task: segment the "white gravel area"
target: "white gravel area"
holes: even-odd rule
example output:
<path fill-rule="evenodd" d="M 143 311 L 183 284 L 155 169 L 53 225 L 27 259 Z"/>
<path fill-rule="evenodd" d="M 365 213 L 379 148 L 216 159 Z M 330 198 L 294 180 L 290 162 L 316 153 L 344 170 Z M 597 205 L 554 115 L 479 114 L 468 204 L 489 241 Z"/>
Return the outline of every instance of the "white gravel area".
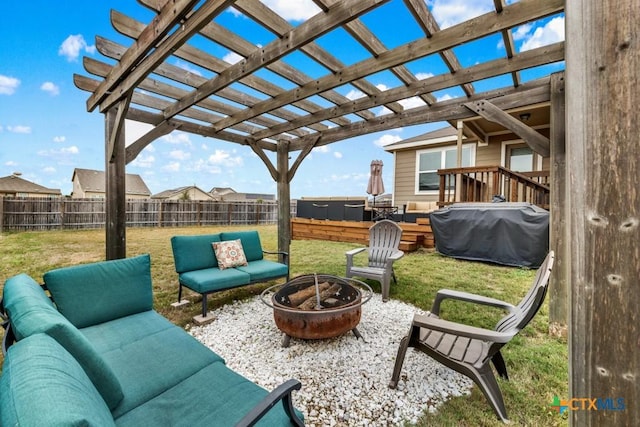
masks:
<path fill-rule="evenodd" d="M 407 333 L 414 313 L 420 310 L 415 307 L 395 300 L 382 303 L 379 293 L 362 307 L 362 317 L 358 329 L 365 340 L 357 339 L 351 332 L 336 338 L 321 340 L 301 340 L 292 338 L 289 348 L 281 347 L 282 335 L 274 323 L 272 309 L 261 302 L 259 297 L 227 305 L 213 312 L 216 320 L 204 326 L 192 326 L 189 331 L 193 336 L 224 358 L 229 367 L 270 391 L 289 378 L 295 378 L 302 382 L 302 389 L 294 393 L 294 405 L 305 414 L 305 423 L 310 426 L 376 426 L 413 424 L 424 411 L 432 411 L 450 397 L 469 393 L 472 383 L 469 379 L 443 366 L 422 353 L 410 348 L 407 353 L 397 390 L 388 388 L 400 339 Z"/>

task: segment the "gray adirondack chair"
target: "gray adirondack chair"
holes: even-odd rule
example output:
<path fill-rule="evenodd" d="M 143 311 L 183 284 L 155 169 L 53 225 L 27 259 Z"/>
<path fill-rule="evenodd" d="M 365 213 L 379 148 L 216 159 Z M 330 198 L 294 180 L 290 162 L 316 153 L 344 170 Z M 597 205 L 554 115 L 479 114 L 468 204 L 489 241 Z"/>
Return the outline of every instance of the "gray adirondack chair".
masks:
<path fill-rule="evenodd" d="M 393 267 L 393 263 L 403 256 L 404 252 L 398 249 L 400 242 L 403 229 L 394 222 L 390 220 L 382 220 L 377 222 L 369 228 L 369 248 L 358 248 L 346 252 L 346 277 L 361 277 L 379 281 L 381 285 L 383 301 L 388 301 L 389 297 L 390 280 L 392 278 L 397 285 L 397 281 Z M 354 256 L 367 250 L 368 256 L 368 264 L 365 266 L 359 266 L 354 264 Z"/>
<path fill-rule="evenodd" d="M 471 378 L 478 386 L 486 397 L 498 418 L 504 422 L 509 422 L 502 395 L 490 364 L 491 361 L 499 375 L 508 381 L 508 375 L 505 363 L 500 350 L 507 343 L 522 329 L 526 326 L 538 311 L 545 298 L 550 274 L 554 261 L 554 254 L 551 250 L 536 274 L 532 285 L 525 297 L 515 306 L 502 301 L 473 294 L 445 289 L 438 291 L 431 311 L 425 315 L 415 314 L 408 336 L 401 339 L 389 388 L 396 388 L 408 346 L 412 346 L 425 353 L 446 366 Z M 498 322 L 494 331 L 448 321 L 439 318 L 441 302 L 448 298 L 506 309 L 509 313 Z"/>

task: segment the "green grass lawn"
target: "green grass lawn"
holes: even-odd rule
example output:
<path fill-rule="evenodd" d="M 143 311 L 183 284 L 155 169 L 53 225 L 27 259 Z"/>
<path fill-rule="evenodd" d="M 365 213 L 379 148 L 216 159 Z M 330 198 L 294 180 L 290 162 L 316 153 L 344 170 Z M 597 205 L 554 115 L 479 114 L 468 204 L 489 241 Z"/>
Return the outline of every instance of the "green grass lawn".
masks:
<path fill-rule="evenodd" d="M 503 354 L 509 371 L 510 381 L 499 380 L 510 419 L 514 425 L 539 426 L 563 426 L 568 424 L 566 416 L 552 411 L 549 406 L 556 395 L 562 398 L 568 395 L 568 352 L 566 340 L 548 336 L 548 304 L 546 303 L 533 322 L 505 347 Z M 406 255 L 394 265 L 399 284 L 391 286 L 390 296 L 426 310 L 430 308 L 436 291 L 444 287 L 477 293 L 515 303 L 525 294 L 534 275 L 534 271 L 452 259 L 427 250 L 420 250 Z M 24 272 L 41 282 L 43 273 L 54 268 L 103 260 L 105 251 L 105 230 L 0 233 L 0 284 L 13 275 Z M 177 324 L 187 328 L 192 317 L 201 312 L 200 297 L 187 291 L 185 296 L 195 303 L 177 310 L 169 305 L 177 299 L 177 276 L 174 270 L 169 237 L 178 234 L 197 234 L 219 232 L 223 227 L 190 227 L 186 228 L 140 228 L 127 230 L 127 257 L 147 253 L 151 254 L 155 309 Z M 291 276 L 316 272 L 343 276 L 345 267 L 345 251 L 360 246 L 347 243 L 293 240 L 291 244 Z M 419 426 L 501 426 L 481 392 L 474 386 L 471 396 L 454 397 L 433 414 L 428 414 L 420 421 Z M 444 302 L 441 315 L 447 319 L 492 328 L 502 313 L 493 309 L 456 302 Z M 273 282 L 220 293 L 209 297 L 209 309 L 259 293 Z M 277 249 L 277 230 L 275 226 L 224 227 L 224 230 L 258 229 L 265 250 Z M 381 292 L 378 282 L 368 281 L 376 292 Z"/>

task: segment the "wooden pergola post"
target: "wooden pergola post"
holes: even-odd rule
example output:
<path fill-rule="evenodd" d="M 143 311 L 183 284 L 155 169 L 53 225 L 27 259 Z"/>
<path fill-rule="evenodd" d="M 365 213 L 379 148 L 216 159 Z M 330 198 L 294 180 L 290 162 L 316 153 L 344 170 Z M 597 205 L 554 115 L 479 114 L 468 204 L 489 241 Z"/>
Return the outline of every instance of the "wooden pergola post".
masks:
<path fill-rule="evenodd" d="M 277 185 L 278 221 L 278 251 L 290 252 L 291 227 L 290 202 L 290 189 L 289 166 L 289 143 L 285 140 L 279 140 L 277 144 Z M 280 259 L 281 263 L 284 260 Z"/>
<path fill-rule="evenodd" d="M 550 175 L 550 246 L 556 253 L 555 264 L 550 278 L 549 301 L 549 331 L 552 336 L 566 336 L 568 319 L 568 277 L 569 273 L 568 264 L 568 230 L 569 208 L 566 195 L 567 191 L 567 180 L 565 130 L 566 117 L 565 112 L 565 72 L 551 74 L 550 87 L 551 94 L 550 115 Z"/>
<path fill-rule="evenodd" d="M 640 19 L 640 2 L 633 0 L 566 0 L 566 15 L 567 166 L 570 180 L 568 190 L 570 225 L 569 239 L 571 295 L 570 346 L 570 399 L 593 399 L 600 407 L 596 410 L 570 408 L 570 424 L 574 426 L 637 425 L 640 415 L 640 252 L 640 193 L 637 186 L 640 173 L 640 144 L 638 140 L 637 107 L 640 96 L 640 43 L 638 37 L 638 23 Z"/>
<path fill-rule="evenodd" d="M 117 108 L 111 108 L 105 115 L 105 180 L 105 193 L 106 260 L 126 258 L 126 206 L 125 167 L 125 135 L 124 126 L 117 126 Z M 118 135 L 112 135 L 115 131 Z"/>

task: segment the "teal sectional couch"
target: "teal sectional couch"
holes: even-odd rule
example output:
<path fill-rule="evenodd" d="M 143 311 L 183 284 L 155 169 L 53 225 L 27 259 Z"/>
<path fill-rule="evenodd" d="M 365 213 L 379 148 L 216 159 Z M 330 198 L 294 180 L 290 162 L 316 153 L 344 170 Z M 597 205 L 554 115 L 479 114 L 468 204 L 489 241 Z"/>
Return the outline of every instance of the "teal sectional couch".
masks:
<path fill-rule="evenodd" d="M 258 231 L 233 231 L 213 234 L 174 236 L 171 239 L 175 268 L 179 280 L 178 302 L 182 301 L 182 287 L 184 286 L 202 295 L 202 319 L 207 316 L 207 294 L 256 283 L 284 277 L 288 282 L 289 275 L 288 254 L 284 252 L 271 252 L 263 250 Z M 213 247 L 214 242 L 232 241 L 236 239 L 240 240 L 248 265 L 224 269 L 220 269 Z M 281 255 L 285 263 L 271 261 L 264 258 L 264 254 Z"/>
<path fill-rule="evenodd" d="M 44 275 L 45 286 L 52 298 L 48 296 L 43 287 L 25 273 L 6 280 L 1 305 L 10 322 L 4 338 L 11 343 L 6 352 L 0 384 L 0 426 L 145 426 L 219 426 L 252 425 L 276 426 L 303 425 L 301 415 L 292 405 L 291 393 L 302 385 L 296 380 L 289 380 L 270 393 L 227 367 L 221 357 L 153 310 L 149 255 L 51 270 Z"/>

